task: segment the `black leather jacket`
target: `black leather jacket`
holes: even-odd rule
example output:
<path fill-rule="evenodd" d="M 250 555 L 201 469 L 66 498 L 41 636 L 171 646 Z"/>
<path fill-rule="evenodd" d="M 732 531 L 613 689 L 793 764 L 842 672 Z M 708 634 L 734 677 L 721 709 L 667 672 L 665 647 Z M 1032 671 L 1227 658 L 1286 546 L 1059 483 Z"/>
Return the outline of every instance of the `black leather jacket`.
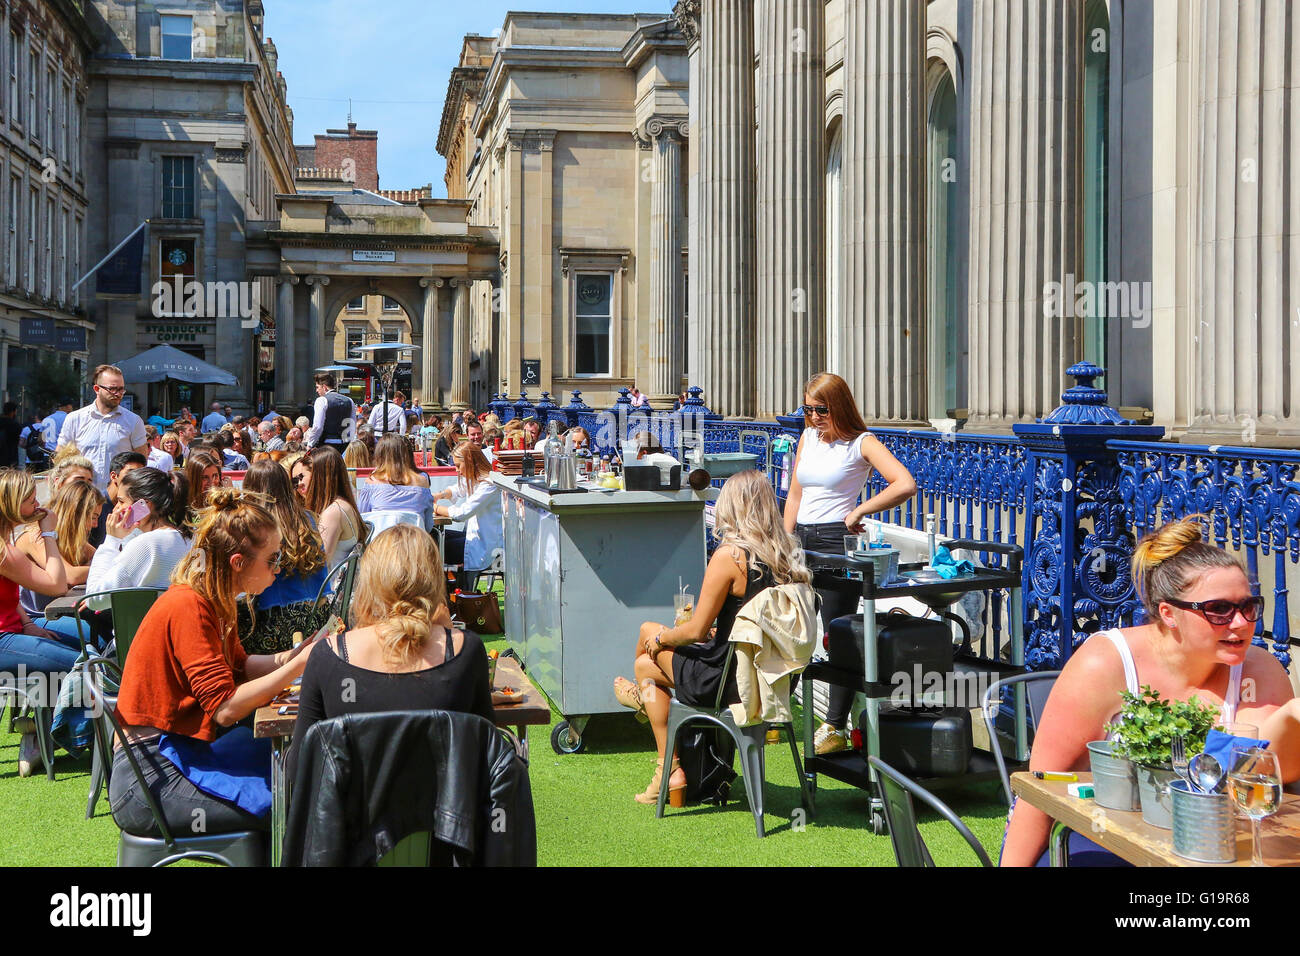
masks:
<path fill-rule="evenodd" d="M 500 730 L 479 715 L 431 710 L 346 715 L 314 724 L 298 744 L 292 799 L 282 857 L 286 866 L 371 866 L 406 835 L 430 831 L 445 852 L 440 857 L 458 865 L 493 866 L 536 866 L 536 841 L 534 814 L 526 763 Z"/>

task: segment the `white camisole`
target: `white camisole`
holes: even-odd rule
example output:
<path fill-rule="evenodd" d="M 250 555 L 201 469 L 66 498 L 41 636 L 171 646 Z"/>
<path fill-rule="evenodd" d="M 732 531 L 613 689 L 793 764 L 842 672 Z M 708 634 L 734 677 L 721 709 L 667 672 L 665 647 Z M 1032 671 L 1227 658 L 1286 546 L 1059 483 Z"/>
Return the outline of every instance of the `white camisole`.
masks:
<path fill-rule="evenodd" d="M 1135 695 L 1140 693 L 1136 666 L 1129 646 L 1121 631 L 1117 629 L 1110 629 L 1100 634 L 1110 640 L 1120 655 L 1124 670 L 1127 691 Z M 1235 721 L 1236 712 L 1240 699 L 1242 664 L 1231 666 L 1228 685 L 1220 716 L 1220 723 L 1231 723 Z"/>

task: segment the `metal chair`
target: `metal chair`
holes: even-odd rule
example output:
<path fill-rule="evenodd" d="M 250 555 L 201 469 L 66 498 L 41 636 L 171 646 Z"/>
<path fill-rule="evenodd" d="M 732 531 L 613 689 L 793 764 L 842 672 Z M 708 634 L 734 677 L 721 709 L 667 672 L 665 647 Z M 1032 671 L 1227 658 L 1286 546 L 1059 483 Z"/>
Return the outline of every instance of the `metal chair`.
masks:
<path fill-rule="evenodd" d="M 199 859 L 230 866 L 260 866 L 265 864 L 265 835 L 258 831 L 238 831 L 226 833 L 178 836 L 168 826 L 161 808 L 148 786 L 135 751 L 135 745 L 127 740 L 108 700 L 101 690 L 101 669 L 115 666 L 115 661 L 96 655 L 85 662 L 87 677 L 85 687 L 89 702 L 97 714 L 96 726 L 105 755 L 111 753 L 114 739 L 120 740 L 129 764 L 136 779 L 139 793 L 148 805 L 160 836 L 144 836 L 120 831 L 117 859 L 118 866 L 140 866 L 163 867 L 185 859 Z"/>
<path fill-rule="evenodd" d="M 1009 807 L 1013 800 L 1008 771 L 995 725 L 1002 689 L 1018 683 L 1026 684 L 1026 703 L 1030 724 L 1036 733 L 1044 706 L 1056 679 L 1060 674 L 1060 670 L 1053 670 L 1016 675 L 996 681 L 986 689 L 982 703 L 982 712 L 989 738 L 989 748 L 996 762 L 1006 801 Z"/>
<path fill-rule="evenodd" d="M 983 847 L 957 815 L 945 804 L 924 788 L 875 756 L 869 756 L 867 760 L 879 779 L 884 814 L 888 827 L 897 864 L 901 867 L 935 867 L 934 862 L 920 833 L 912 800 L 913 796 L 919 798 L 952 825 L 969 845 L 983 867 L 993 867 L 992 862 Z"/>
<path fill-rule="evenodd" d="M 327 601 L 331 613 L 346 621 L 363 546 L 359 543 L 343 560 L 330 570 L 318 591 L 316 600 L 318 604 Z"/>
<path fill-rule="evenodd" d="M 504 582 L 504 551 L 500 547 L 492 551 L 488 568 L 478 572 L 472 572 L 473 576 L 470 585 L 471 590 L 478 591 L 484 581 L 490 579 L 494 581 L 499 580 Z"/>
<path fill-rule="evenodd" d="M 667 728 L 666 755 L 674 753 L 680 728 L 690 723 L 709 723 L 721 728 L 733 739 L 741 758 L 742 774 L 750 808 L 754 818 L 757 836 L 764 838 L 765 760 L 766 735 L 769 727 L 784 728 L 790 748 L 801 790 L 801 807 L 811 815 L 813 811 L 813 797 L 803 769 L 791 721 L 776 724 L 760 723 L 742 727 L 737 726 L 724 700 L 725 693 L 735 654 L 735 645 L 730 643 L 723 671 L 723 676 L 713 708 L 691 706 L 680 702 L 675 697 L 671 700 Z M 663 817 L 671 774 L 665 770 L 661 775 L 661 786 L 656 809 L 656 817 Z"/>
<path fill-rule="evenodd" d="M 117 663 L 117 674 L 119 681 L 132 642 L 143 620 L 164 589 L 146 588 L 124 588 L 90 594 L 85 598 L 107 598 L 112 616 L 114 638 L 113 642 Z M 99 796 L 107 780 L 107 768 L 111 766 L 111 760 L 102 749 L 98 732 L 92 740 L 92 768 L 86 815 L 86 820 L 93 817 Z M 84 656 L 93 657 L 98 654 L 89 643 L 84 628 L 85 622 L 79 614 L 76 620 Z M 106 698 L 115 704 L 115 700 L 105 694 Z"/>

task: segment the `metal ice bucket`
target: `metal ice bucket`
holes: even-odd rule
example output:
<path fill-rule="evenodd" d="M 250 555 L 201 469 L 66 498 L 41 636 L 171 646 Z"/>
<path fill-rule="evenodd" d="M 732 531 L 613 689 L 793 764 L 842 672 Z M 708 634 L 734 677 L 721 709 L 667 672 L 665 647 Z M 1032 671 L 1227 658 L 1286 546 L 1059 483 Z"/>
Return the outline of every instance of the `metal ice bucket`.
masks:
<path fill-rule="evenodd" d="M 1226 793 L 1207 794 L 1195 790 L 1187 780 L 1179 779 L 1170 783 L 1169 788 L 1172 795 L 1172 849 L 1176 855 L 1193 861 L 1216 864 L 1236 862 L 1236 830 L 1230 794 Z"/>

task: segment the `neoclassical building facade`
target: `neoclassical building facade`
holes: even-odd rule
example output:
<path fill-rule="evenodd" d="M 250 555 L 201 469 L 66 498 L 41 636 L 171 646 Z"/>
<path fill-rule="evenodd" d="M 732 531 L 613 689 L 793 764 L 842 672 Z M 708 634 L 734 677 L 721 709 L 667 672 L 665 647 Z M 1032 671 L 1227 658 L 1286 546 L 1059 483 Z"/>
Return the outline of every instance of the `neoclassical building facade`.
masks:
<path fill-rule="evenodd" d="M 690 44 L 690 271 L 687 375 L 715 409 L 732 416 L 771 415 L 797 406 L 802 378 L 821 367 L 845 374 L 869 419 L 908 424 L 955 417 L 969 429 L 998 430 L 1040 416 L 1058 404 L 1068 364 L 1086 358 L 1108 368 L 1110 402 L 1187 440 L 1292 445 L 1300 435 L 1300 351 L 1300 188 L 1294 176 L 1298 34 L 1293 3 L 1224 0 L 680 0 L 673 12 Z"/>

